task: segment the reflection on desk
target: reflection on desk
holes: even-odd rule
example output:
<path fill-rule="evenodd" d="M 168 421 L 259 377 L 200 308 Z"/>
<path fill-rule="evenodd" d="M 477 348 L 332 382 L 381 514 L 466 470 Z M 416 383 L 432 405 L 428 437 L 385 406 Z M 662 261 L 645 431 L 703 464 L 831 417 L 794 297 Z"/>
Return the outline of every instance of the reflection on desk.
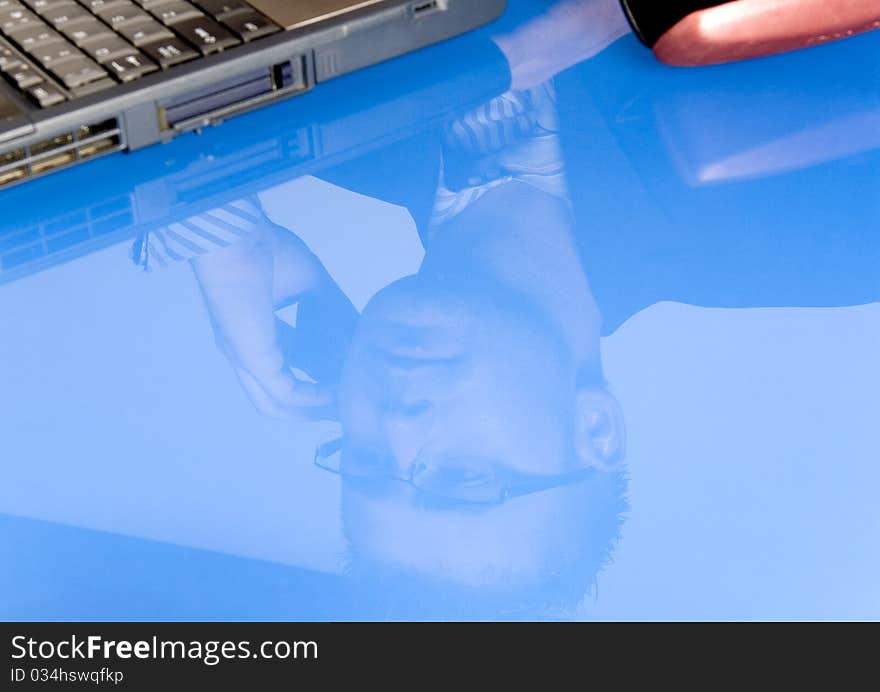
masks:
<path fill-rule="evenodd" d="M 106 160 L 107 189 L 54 196 L 78 171 L 14 191 L 19 203 L 2 231 L 0 309 L 7 332 L 0 348 L 4 465 L 0 512 L 130 538 L 89 536 L 80 561 L 20 560 L 9 579 L 9 617 L 83 617 L 51 594 L 78 594 L 85 566 L 104 553 L 121 557 L 102 584 L 99 612 L 131 618 L 145 581 L 124 579 L 128 571 L 159 563 L 168 581 L 152 582 L 154 616 L 299 619 L 768 618 L 877 618 L 876 438 L 880 289 L 876 142 L 866 135 L 876 106 L 876 35 L 738 67 L 681 72 L 645 61 L 631 35 L 577 64 L 553 55 L 557 75 L 535 84 L 518 85 L 491 36 L 514 37 L 553 17 L 522 1 L 503 25 L 331 84 L 332 88 L 229 123 L 215 132 L 131 157 L 137 168 Z M 85 533 L 9 518 L 0 527 L 19 554 L 39 545 L 55 550 L 83 543 Z M 190 583 L 221 562 L 224 572 L 192 608 Z M 846 63 L 848 78 L 825 99 L 826 71 Z M 470 76 L 455 72 L 455 56 L 483 66 Z M 419 60 L 450 65 L 446 72 L 420 73 Z M 229 599 L 230 584 L 254 597 Z M 40 193 L 54 204 L 33 207 Z"/>

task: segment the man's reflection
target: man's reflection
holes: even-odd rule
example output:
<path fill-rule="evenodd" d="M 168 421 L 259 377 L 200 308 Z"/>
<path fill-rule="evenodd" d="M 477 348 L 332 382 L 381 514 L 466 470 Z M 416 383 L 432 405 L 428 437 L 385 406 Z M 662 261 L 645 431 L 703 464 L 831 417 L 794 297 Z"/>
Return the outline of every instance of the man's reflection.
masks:
<path fill-rule="evenodd" d="M 623 509 L 625 432 L 622 412 L 604 380 L 599 343 L 601 317 L 577 253 L 551 83 L 511 92 L 448 122 L 440 134 L 439 179 L 427 229 L 425 258 L 418 273 L 392 283 L 373 297 L 360 316 L 320 261 L 295 234 L 268 221 L 255 196 L 156 230 L 137 249 L 138 262 L 150 266 L 177 259 L 191 260 L 220 347 L 252 402 L 265 415 L 302 419 L 339 417 L 343 438 L 319 450 L 317 463 L 343 477 L 343 519 L 350 550 L 347 563 L 362 600 L 379 617 L 527 617 L 568 614 L 585 597 L 614 546 Z M 275 312 L 294 302 L 299 305 L 295 331 L 279 320 Z"/>
<path fill-rule="evenodd" d="M 466 151 L 472 156 L 465 185 L 453 192 L 445 175 L 438 198 L 429 248 L 420 272 L 381 291 L 364 310 L 343 372 L 339 400 L 345 440 L 337 463 L 344 476 L 344 517 L 357 578 L 393 595 L 391 602 L 401 604 L 400 594 L 410 592 L 410 601 L 461 614 L 534 614 L 537 608 L 576 604 L 588 590 L 616 537 L 623 485 L 618 470 L 624 454 L 624 423 L 618 404 L 605 386 L 599 350 L 600 315 L 577 255 L 558 144 L 546 111 L 510 108 L 511 119 L 500 117 L 512 94 L 450 125 L 445 136 L 444 164 Z M 436 586 L 431 598 L 417 598 L 415 584 Z M 410 481 L 410 485 L 363 482 L 376 476 Z M 531 108 L 541 98 L 531 93 Z"/>
<path fill-rule="evenodd" d="M 317 465 L 341 475 L 350 573 L 369 617 L 524 617 L 570 614 L 587 593 L 613 549 L 625 504 L 623 413 L 605 381 L 598 341 L 638 312 L 665 299 L 718 307 L 855 304 L 876 298 L 875 248 L 846 256 L 850 285 L 832 290 L 821 278 L 823 269 L 841 275 L 828 259 L 850 246 L 829 236 L 810 205 L 774 204 L 766 212 L 802 215 L 770 223 L 752 206 L 741 210 L 747 223 L 736 223 L 742 199 L 769 198 L 770 182 L 750 190 L 692 193 L 690 188 L 649 198 L 608 123 L 628 122 L 608 98 L 614 119 L 605 119 L 589 101 L 594 89 L 608 88 L 594 69 L 574 69 L 553 80 L 552 75 L 596 53 L 623 32 L 617 14 L 583 43 L 565 40 L 564 20 L 596 18 L 610 6 L 603 0 L 568 0 L 496 40 L 511 66 L 514 89 L 422 136 L 394 160 L 379 157 L 357 164 L 370 186 L 342 185 L 408 207 L 427 251 L 418 273 L 385 286 L 360 313 L 296 228 L 281 228 L 266 218 L 258 196 L 160 229 L 137 247 L 137 260 L 149 267 L 175 258 L 191 260 L 220 346 L 251 400 L 263 414 L 284 418 L 340 420 L 342 436 L 318 448 Z M 665 159 L 643 145 L 635 161 L 662 172 Z M 278 311 L 297 305 L 296 329 L 277 318 Z M 663 214 L 661 206 L 684 200 L 688 214 Z M 555 51 L 532 37 L 553 34 L 560 31 Z M 657 175 L 649 181 L 666 191 L 673 177 Z M 645 133 L 638 127 L 629 144 L 642 145 Z M 815 225 L 814 242 L 803 242 Z"/>

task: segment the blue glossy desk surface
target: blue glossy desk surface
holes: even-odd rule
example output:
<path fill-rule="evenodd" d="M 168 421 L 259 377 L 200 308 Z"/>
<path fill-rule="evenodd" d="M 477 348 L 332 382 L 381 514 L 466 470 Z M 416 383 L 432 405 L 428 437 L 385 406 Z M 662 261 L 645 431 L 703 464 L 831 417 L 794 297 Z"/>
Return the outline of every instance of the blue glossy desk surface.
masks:
<path fill-rule="evenodd" d="M 629 35 L 580 60 L 544 3 L 513 2 L 508 17 L 481 32 L 321 86 L 311 94 L 149 150 L 107 159 L 0 194 L 0 617 L 5 619 L 772 618 L 880 618 L 880 80 L 880 34 L 747 64 L 697 70 L 665 69 Z M 559 30 L 561 39 L 536 46 L 532 79 L 511 68 L 491 37 L 511 37 L 521 48 Z"/>

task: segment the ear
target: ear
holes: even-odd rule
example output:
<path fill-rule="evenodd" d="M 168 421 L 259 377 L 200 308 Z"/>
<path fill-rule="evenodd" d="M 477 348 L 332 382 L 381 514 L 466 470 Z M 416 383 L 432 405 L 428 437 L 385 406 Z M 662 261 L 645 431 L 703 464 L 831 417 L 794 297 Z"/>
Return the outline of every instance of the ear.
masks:
<path fill-rule="evenodd" d="M 619 469 L 625 457 L 626 449 L 626 433 L 623 413 L 617 400 L 606 390 L 595 388 L 585 388 L 578 391 L 576 400 L 575 433 L 575 451 L 581 463 L 586 467 L 592 467 L 599 471 L 608 472 Z"/>

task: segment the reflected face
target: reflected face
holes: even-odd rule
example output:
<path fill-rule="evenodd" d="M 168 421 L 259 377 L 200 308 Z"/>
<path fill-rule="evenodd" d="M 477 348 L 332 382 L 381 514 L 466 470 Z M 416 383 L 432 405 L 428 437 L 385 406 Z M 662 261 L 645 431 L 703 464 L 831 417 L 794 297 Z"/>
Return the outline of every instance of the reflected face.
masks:
<path fill-rule="evenodd" d="M 340 389 L 340 412 L 348 454 L 377 456 L 405 475 L 417 464 L 432 467 L 470 463 L 530 474 L 553 474 L 567 471 L 563 460 L 569 458 L 576 392 L 574 363 L 553 329 L 523 300 L 489 281 L 470 284 L 411 276 L 392 285 L 376 296 L 364 313 L 345 366 Z"/>
<path fill-rule="evenodd" d="M 403 279 L 377 295 L 364 312 L 343 375 L 340 393 L 340 411 L 346 445 L 343 454 L 379 457 L 405 478 L 417 466 L 489 465 L 514 473 L 546 475 L 568 472 L 576 394 L 574 361 L 550 325 L 524 300 L 489 282 L 418 277 Z M 567 487 L 514 499 L 500 506 L 475 507 L 437 500 L 404 483 L 389 481 L 370 484 L 346 479 L 344 493 L 346 531 L 354 552 L 408 571 L 469 586 L 481 586 L 502 581 L 534 579 L 566 549 L 565 535 L 576 522 L 563 519 L 582 503 L 560 501 L 573 495 Z"/>

